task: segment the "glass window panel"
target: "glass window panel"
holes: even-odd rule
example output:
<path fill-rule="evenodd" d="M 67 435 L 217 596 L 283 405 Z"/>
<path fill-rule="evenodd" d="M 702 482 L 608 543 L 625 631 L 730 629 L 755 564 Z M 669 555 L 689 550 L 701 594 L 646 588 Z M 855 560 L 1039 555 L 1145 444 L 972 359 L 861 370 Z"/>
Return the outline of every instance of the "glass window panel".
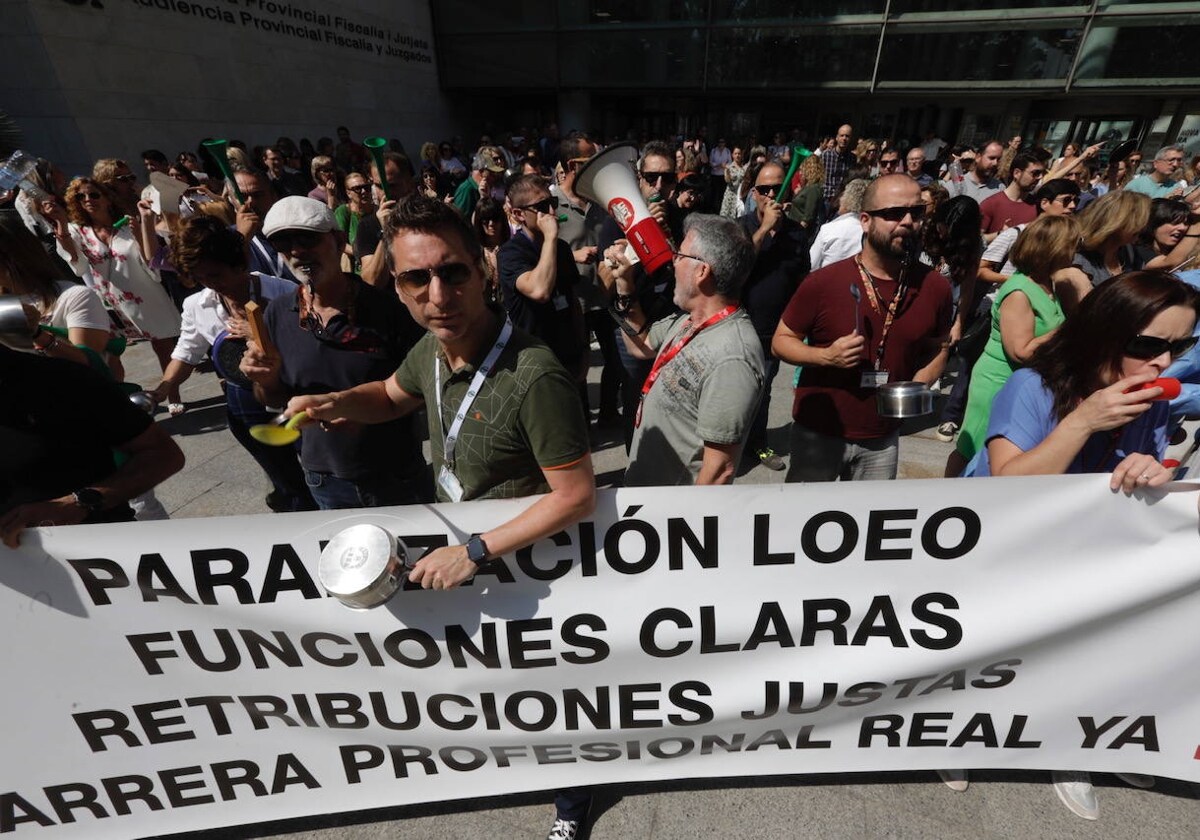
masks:
<path fill-rule="evenodd" d="M 565 32 L 561 34 L 562 44 L 561 80 L 564 86 L 593 88 L 610 86 L 697 87 L 703 85 L 703 64 L 705 49 L 704 30 L 697 28 L 682 30 L 665 30 Z"/>
<path fill-rule="evenodd" d="M 482 0 L 437 0 L 432 6 L 439 36 L 442 32 L 492 32 L 498 29 L 541 29 L 552 30 L 555 25 L 555 13 L 553 5 L 535 0 L 506 0 L 500 13 L 495 2 Z"/>
<path fill-rule="evenodd" d="M 1066 79 L 1081 31 L 1076 29 L 1021 30 L 1017 31 L 977 30 L 934 32 L 902 32 L 889 29 L 884 44 L 879 71 L 879 81 L 994 81 Z"/>
<path fill-rule="evenodd" d="M 857 27 L 778 29 L 712 29 L 707 77 L 710 86 L 764 88 L 779 86 L 794 88 L 818 87 L 827 82 L 870 82 L 880 27 Z"/>
<path fill-rule="evenodd" d="M 1120 79 L 1135 78 L 1160 79 L 1200 77 L 1200 63 L 1197 59 L 1197 44 L 1200 37 L 1200 25 L 1175 25 L 1166 21 L 1137 26 L 1112 24 L 1098 20 L 1093 26 L 1081 55 L 1076 75 L 1077 79 Z"/>
<path fill-rule="evenodd" d="M 497 35 L 461 35 L 442 37 L 438 42 L 441 60 L 441 82 L 448 87 L 480 87 L 509 89 L 521 86 L 540 87 L 555 87 L 556 81 L 554 76 L 556 57 L 553 33 L 539 34 L 516 33 L 503 35 L 504 49 L 497 49 Z"/>
<path fill-rule="evenodd" d="M 829 0 L 713 0 L 713 15 L 715 20 L 726 20 L 743 21 L 773 19 L 826 18 L 849 15 L 870 14 L 882 15 L 886 5 L 885 0 L 840 0 L 836 3 Z"/>
<path fill-rule="evenodd" d="M 707 0 L 560 0 L 559 7 L 560 23 L 565 26 L 592 24 L 640 23 L 666 21 L 681 21 L 703 23 L 707 18 Z"/>
<path fill-rule="evenodd" d="M 893 0 L 890 10 L 892 14 L 931 12 L 949 12 L 1007 10 L 1013 8 L 1037 8 L 1075 6 L 1085 11 L 1089 8 L 1089 4 L 1064 2 L 1064 0 Z"/>

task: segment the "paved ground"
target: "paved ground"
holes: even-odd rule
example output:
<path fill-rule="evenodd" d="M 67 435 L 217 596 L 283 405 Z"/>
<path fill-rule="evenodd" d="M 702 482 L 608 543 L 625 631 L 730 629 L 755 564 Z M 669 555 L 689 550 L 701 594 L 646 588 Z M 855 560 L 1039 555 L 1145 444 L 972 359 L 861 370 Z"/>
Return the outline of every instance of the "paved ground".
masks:
<path fill-rule="evenodd" d="M 1171 840 L 1200 836 L 1200 786 L 1160 779 L 1154 791 L 1137 791 L 1106 775 L 1096 775 L 1102 813 L 1098 823 L 1073 817 L 1056 799 L 1046 773 L 973 773 L 969 791 L 955 794 L 928 772 L 668 782 L 652 785 L 617 785 L 601 788 L 593 812 L 594 840 L 664 840 L 708 838 L 789 838 L 823 840 L 842 838 L 968 838 L 983 840 L 1006 838 L 1136 838 L 1143 840 Z M 471 800 L 204 832 L 196 840 L 273 837 L 295 840 L 423 840 L 427 838 L 527 839 L 544 837 L 551 818 L 548 794 L 530 794 L 483 800 Z M 159 488 L 159 496 L 174 518 L 267 512 L 263 499 L 268 488 L 264 477 L 223 426 L 223 405 L 212 374 L 199 374 L 183 387 L 189 413 L 177 418 L 158 417 L 186 451 L 187 467 Z M 940 476 L 950 445 L 935 440 L 930 422 L 907 429 L 901 445 L 901 478 Z M 594 439 L 596 470 L 604 487 L 618 480 L 626 462 L 618 431 L 606 429 Z M 792 369 L 785 364 L 773 386 L 771 410 L 772 444 L 785 453 Z M 158 368 L 145 344 L 126 355 L 130 380 L 156 384 Z M 738 479 L 742 483 L 779 483 L 784 475 L 756 466 Z"/>

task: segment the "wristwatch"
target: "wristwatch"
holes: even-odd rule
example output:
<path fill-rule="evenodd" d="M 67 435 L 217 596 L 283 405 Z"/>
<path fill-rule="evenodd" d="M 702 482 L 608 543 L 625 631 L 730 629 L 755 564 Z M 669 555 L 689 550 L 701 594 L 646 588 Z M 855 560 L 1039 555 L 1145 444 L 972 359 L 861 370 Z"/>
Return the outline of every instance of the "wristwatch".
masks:
<path fill-rule="evenodd" d="M 90 487 L 86 487 L 75 491 L 72 494 L 75 503 L 85 510 L 89 515 L 97 513 L 103 509 L 104 503 L 104 499 L 102 494 L 99 490 Z"/>
<path fill-rule="evenodd" d="M 477 565 L 480 565 L 489 559 L 489 551 L 480 534 L 477 533 L 472 535 L 466 544 L 468 559 Z"/>

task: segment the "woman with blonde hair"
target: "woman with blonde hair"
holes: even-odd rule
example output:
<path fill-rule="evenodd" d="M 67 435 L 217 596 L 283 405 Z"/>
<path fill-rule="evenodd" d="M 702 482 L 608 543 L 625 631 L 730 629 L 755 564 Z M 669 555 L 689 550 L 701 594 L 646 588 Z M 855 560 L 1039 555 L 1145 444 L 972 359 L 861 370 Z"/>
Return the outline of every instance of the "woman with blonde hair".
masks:
<path fill-rule="evenodd" d="M 158 271 L 152 268 L 157 242 L 153 232 L 154 214 L 147 201 L 138 202 L 138 217 L 120 226 L 114 201 L 107 189 L 92 178 L 75 178 L 67 188 L 66 209 L 56 204 L 43 206 L 43 212 L 54 225 L 59 253 L 86 285 L 96 291 L 119 325 L 120 331 L 128 339 L 148 339 L 164 371 L 170 360 L 170 355 L 180 331 L 180 314 L 163 285 Z M 169 408 L 174 415 L 184 411 L 178 392 L 170 393 Z"/>
<path fill-rule="evenodd" d="M 1053 279 L 1055 273 L 1071 265 L 1080 233 L 1079 223 L 1071 216 L 1042 215 L 1029 224 L 1018 237 L 1009 256 L 1017 270 L 997 291 L 992 307 L 991 333 L 984 350 L 972 371 L 964 420 L 956 443 L 957 469 L 948 464 L 947 475 L 957 475 L 983 446 L 994 398 L 1016 369 L 1025 365 L 1032 355 L 1066 319 L 1055 294 Z"/>
<path fill-rule="evenodd" d="M 1081 229 L 1080 242 L 1072 266 L 1061 273 L 1055 284 L 1065 312 L 1071 314 L 1081 299 L 1093 289 L 1115 276 L 1143 268 L 1144 261 L 1137 253 L 1133 246 L 1149 222 L 1152 201 L 1145 195 L 1124 190 L 1110 192 L 1090 203 L 1084 212 L 1077 216 Z"/>

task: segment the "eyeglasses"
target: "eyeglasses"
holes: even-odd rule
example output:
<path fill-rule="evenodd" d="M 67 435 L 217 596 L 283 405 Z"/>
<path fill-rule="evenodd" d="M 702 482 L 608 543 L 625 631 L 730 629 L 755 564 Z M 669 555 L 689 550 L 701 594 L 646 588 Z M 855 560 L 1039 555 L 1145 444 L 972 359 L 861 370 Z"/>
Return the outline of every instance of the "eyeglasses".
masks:
<path fill-rule="evenodd" d="M 681 258 L 691 259 L 701 263 L 706 263 L 706 260 L 696 256 L 684 253 L 685 252 L 676 251 L 672 253 L 672 259 L 677 260 Z"/>
<path fill-rule="evenodd" d="M 1062 204 L 1064 207 L 1073 206 L 1077 206 L 1079 202 L 1079 198 L 1073 195 L 1067 194 L 1054 197 L 1053 202 Z"/>
<path fill-rule="evenodd" d="M 777 193 L 783 185 L 782 183 L 778 183 L 774 184 L 767 184 L 755 185 L 752 189 L 758 194 L 764 196 L 769 196 Z"/>
<path fill-rule="evenodd" d="M 277 252 L 289 252 L 296 249 L 306 249 L 314 247 L 320 240 L 323 234 L 315 231 L 301 230 L 292 230 L 278 233 L 268 237 L 268 241 Z"/>
<path fill-rule="evenodd" d="M 441 279 L 444 284 L 455 287 L 460 286 L 468 282 L 472 276 L 472 270 L 469 265 L 461 262 L 451 262 L 433 268 L 421 269 L 412 269 L 396 273 L 396 281 L 408 291 L 413 292 L 426 288 L 435 276 Z"/>
<path fill-rule="evenodd" d="M 672 172 L 649 172 L 643 171 L 639 173 L 643 181 L 649 185 L 654 185 L 660 182 L 664 187 L 672 185 L 676 183 L 676 174 Z"/>
<path fill-rule="evenodd" d="M 531 210 L 535 212 L 548 214 L 553 212 L 558 207 L 557 198 L 550 196 L 542 200 L 532 204 L 517 207 L 518 210 Z"/>
<path fill-rule="evenodd" d="M 128 174 L 124 175 L 116 176 L 114 180 L 122 182 L 131 183 L 137 181 L 137 176 L 133 174 Z"/>
<path fill-rule="evenodd" d="M 358 193 L 365 193 L 369 192 L 371 188 L 371 184 L 360 184 L 358 185 L 345 187 L 348 191 Z"/>
<path fill-rule="evenodd" d="M 103 197 L 102 193 L 96 192 L 80 192 L 79 196 L 81 200 L 91 200 L 93 201 L 101 199 Z"/>
<path fill-rule="evenodd" d="M 1145 361 L 1159 357 L 1164 353 L 1169 352 L 1172 358 L 1177 358 L 1196 346 L 1198 338 L 1194 336 L 1173 341 L 1163 338 L 1144 335 L 1137 335 L 1132 338 L 1125 347 L 1124 355 L 1134 359 Z"/>
<path fill-rule="evenodd" d="M 923 204 L 918 205 L 890 207 L 864 211 L 870 216 L 893 222 L 900 222 L 907 216 L 911 216 L 914 221 L 919 221 L 924 217 L 927 207 Z"/>
<path fill-rule="evenodd" d="M 894 159 L 881 159 L 879 163 L 880 168 L 885 169 L 896 167 L 898 166 L 900 162 L 899 157 Z"/>

